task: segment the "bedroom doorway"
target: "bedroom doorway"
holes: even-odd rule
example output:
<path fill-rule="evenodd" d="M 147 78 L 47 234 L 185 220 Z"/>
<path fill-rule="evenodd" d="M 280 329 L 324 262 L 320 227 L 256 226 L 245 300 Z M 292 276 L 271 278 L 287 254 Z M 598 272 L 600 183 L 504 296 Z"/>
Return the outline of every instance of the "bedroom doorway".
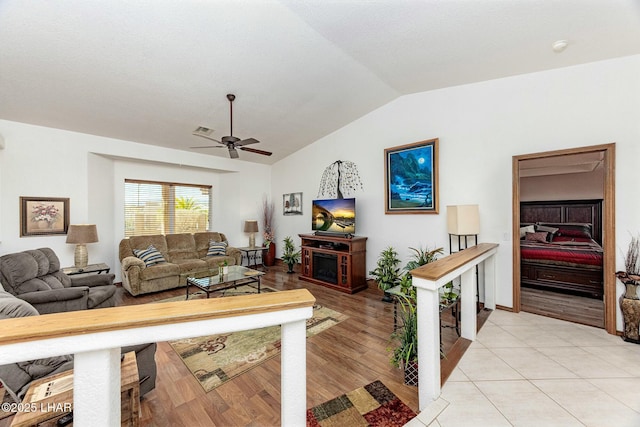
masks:
<path fill-rule="evenodd" d="M 616 314 L 615 249 L 615 184 L 614 180 L 615 162 L 615 143 L 601 145 L 514 156 L 512 168 L 513 174 L 513 196 L 512 201 L 513 225 L 512 236 L 520 236 L 520 217 L 521 197 L 528 199 L 543 197 L 542 193 L 538 195 L 532 195 L 531 188 L 527 188 L 528 182 L 524 178 L 534 175 L 541 176 L 547 183 L 552 182 L 554 175 L 562 175 L 574 172 L 586 172 L 591 168 L 601 167 L 602 173 L 601 183 L 597 185 L 602 188 L 602 207 L 601 212 L 602 230 L 601 243 L 603 250 L 602 272 L 603 276 L 603 299 L 600 305 L 603 309 L 602 316 L 602 323 L 606 332 L 616 334 Z M 522 276 L 520 240 L 513 238 L 513 311 L 518 312 L 523 309 L 521 283 Z M 546 299 L 546 304 L 562 304 L 552 299 Z M 563 197 L 556 194 L 556 199 L 562 199 Z M 592 301 L 598 306 L 598 299 Z"/>

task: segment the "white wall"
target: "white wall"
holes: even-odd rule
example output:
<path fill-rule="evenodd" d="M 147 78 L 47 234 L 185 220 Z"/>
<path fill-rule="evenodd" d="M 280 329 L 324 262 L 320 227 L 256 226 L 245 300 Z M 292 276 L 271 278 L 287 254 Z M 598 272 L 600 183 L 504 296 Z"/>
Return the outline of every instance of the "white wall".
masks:
<path fill-rule="evenodd" d="M 601 167 L 592 172 L 586 173 L 577 173 L 528 177 L 524 177 L 520 179 L 520 201 L 526 201 L 555 200 L 575 200 L 602 199 L 604 196 L 604 168 Z"/>
<path fill-rule="evenodd" d="M 321 176 L 325 167 L 337 159 L 356 162 L 364 184 L 364 190 L 354 194 L 357 202 L 357 235 L 368 236 L 367 271 L 373 269 L 378 255 L 386 246 L 393 245 L 404 260 L 408 260 L 408 248 L 420 246 L 443 247 L 448 251 L 448 236 L 446 232 L 446 205 L 479 203 L 481 222 L 479 241 L 500 243 L 497 259 L 498 305 L 512 307 L 512 243 L 511 239 L 512 197 L 512 156 L 516 155 L 615 142 L 617 150 L 616 177 L 617 245 L 625 249 L 629 239 L 628 230 L 637 233 L 640 229 L 640 198 L 636 197 L 637 189 L 637 162 L 640 156 L 640 55 L 625 58 L 420 93 L 401 97 L 342 128 L 276 164 L 273 169 L 272 193 L 276 199 L 284 193 L 299 191 L 304 193 L 304 215 L 300 217 L 277 216 L 277 239 L 310 231 L 310 208 L 312 199 L 316 197 Z M 439 172 L 440 215 L 384 215 L 384 148 L 439 137 L 440 153 Z M 617 267 L 623 267 L 621 256 L 617 253 Z"/>
<path fill-rule="evenodd" d="M 213 185 L 213 208 L 211 229 L 224 232 L 232 244 L 244 247 L 249 238 L 242 230 L 242 220 L 258 217 L 263 195 L 269 193 L 270 167 L 262 165 L 124 141 L 0 120 L 0 133 L 5 137 L 6 149 L 0 151 L 0 222 L 0 254 L 42 247 L 50 247 L 56 251 L 63 266 L 73 265 L 74 245 L 65 244 L 65 235 L 28 237 L 20 237 L 19 196 L 48 197 L 70 197 L 70 223 L 97 223 L 100 242 L 88 245 L 90 262 L 107 262 L 116 274 L 116 280 L 120 281 L 118 245 L 124 234 L 124 179 L 130 178 Z"/>
<path fill-rule="evenodd" d="M 499 242 L 497 304 L 512 306 L 511 207 L 511 162 L 514 155 L 616 142 L 616 183 L 617 269 L 623 268 L 621 252 L 626 248 L 631 235 L 640 232 L 640 200 L 637 196 L 637 161 L 640 157 L 640 55 L 613 60 L 403 96 L 340 129 L 270 167 L 262 165 L 6 121 L 0 121 L 0 134 L 4 136 L 6 148 L 0 151 L 0 254 L 49 245 L 60 255 L 63 265 L 72 265 L 73 249 L 62 236 L 19 238 L 19 196 L 71 197 L 71 223 L 97 222 L 101 242 L 89 246 L 91 261 L 104 260 L 119 271 L 116 255 L 124 221 L 121 202 L 123 178 L 161 179 L 214 184 L 214 229 L 226 232 L 233 244 L 246 245 L 247 237 L 242 231 L 242 220 L 258 217 L 263 194 L 269 193 L 276 204 L 276 242 L 281 255 L 282 238 L 310 232 L 310 203 L 317 195 L 320 178 L 325 167 L 338 159 L 356 162 L 365 190 L 356 192 L 358 217 L 357 234 L 368 237 L 367 271 L 371 270 L 381 249 L 392 244 L 406 260 L 409 246 L 449 247 L 445 223 L 447 204 L 480 204 L 481 226 L 480 242 Z M 436 137 L 440 138 L 440 215 L 384 215 L 384 149 Z M 303 192 L 303 216 L 282 216 L 282 193 Z"/>

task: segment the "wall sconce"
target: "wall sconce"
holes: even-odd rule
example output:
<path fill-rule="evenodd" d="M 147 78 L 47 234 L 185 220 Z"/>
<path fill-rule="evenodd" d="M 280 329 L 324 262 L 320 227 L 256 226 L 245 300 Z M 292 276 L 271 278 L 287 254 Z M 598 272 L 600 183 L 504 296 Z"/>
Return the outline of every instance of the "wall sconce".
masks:
<path fill-rule="evenodd" d="M 88 252 L 86 246 L 87 243 L 93 243 L 98 242 L 98 238 L 97 229 L 95 224 L 81 224 L 77 225 L 69 225 L 66 242 L 72 244 L 76 244 L 74 255 L 75 268 L 85 268 L 88 264 Z"/>
<path fill-rule="evenodd" d="M 246 220 L 244 224 L 244 232 L 246 233 L 250 233 L 249 240 L 249 247 L 251 248 L 255 248 L 255 233 L 258 232 L 258 224 L 257 220 Z"/>

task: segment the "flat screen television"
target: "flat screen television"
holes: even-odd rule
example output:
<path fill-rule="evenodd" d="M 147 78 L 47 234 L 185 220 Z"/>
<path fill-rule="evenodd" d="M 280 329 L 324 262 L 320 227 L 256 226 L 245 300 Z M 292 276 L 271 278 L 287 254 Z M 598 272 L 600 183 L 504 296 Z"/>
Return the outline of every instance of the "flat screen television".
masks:
<path fill-rule="evenodd" d="M 356 221 L 355 198 L 349 198 L 345 199 L 312 200 L 312 230 L 317 232 L 343 234 L 354 234 Z"/>

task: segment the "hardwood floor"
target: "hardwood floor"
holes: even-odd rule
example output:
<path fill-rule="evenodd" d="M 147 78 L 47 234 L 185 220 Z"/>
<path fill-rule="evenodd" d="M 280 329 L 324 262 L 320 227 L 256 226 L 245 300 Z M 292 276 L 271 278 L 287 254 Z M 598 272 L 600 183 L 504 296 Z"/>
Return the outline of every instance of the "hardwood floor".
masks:
<path fill-rule="evenodd" d="M 280 266 L 271 267 L 263 279 L 263 284 L 280 290 L 306 288 L 316 297 L 317 303 L 350 316 L 345 321 L 307 340 L 307 407 L 311 407 L 379 379 L 417 413 L 418 409 L 417 388 L 404 385 L 402 370 L 390 366 L 388 346 L 393 327 L 393 304 L 381 302 L 382 294 L 372 281 L 368 288 L 353 295 L 346 294 L 298 280 L 296 274 L 286 274 Z M 206 393 L 175 352 L 166 342 L 160 342 L 155 356 L 158 369 L 156 389 L 147 394 L 141 401 L 141 426 L 280 426 L 280 357 L 275 357 L 257 366 L 250 371 Z M 453 328 L 442 328 L 443 346 L 448 356 L 442 360 L 442 379 L 447 378 L 470 343 L 467 339 L 459 339 Z M 121 287 L 117 287 L 117 305 L 143 304 L 185 294 L 183 288 L 133 298 Z M 479 328 L 491 312 L 484 309 L 479 316 Z M 450 315 L 444 313 L 443 322 L 452 322 Z"/>
<path fill-rule="evenodd" d="M 521 287 L 521 310 L 532 313 L 596 327 L 604 328 L 604 304 L 601 299 L 597 299 L 528 287 Z"/>

